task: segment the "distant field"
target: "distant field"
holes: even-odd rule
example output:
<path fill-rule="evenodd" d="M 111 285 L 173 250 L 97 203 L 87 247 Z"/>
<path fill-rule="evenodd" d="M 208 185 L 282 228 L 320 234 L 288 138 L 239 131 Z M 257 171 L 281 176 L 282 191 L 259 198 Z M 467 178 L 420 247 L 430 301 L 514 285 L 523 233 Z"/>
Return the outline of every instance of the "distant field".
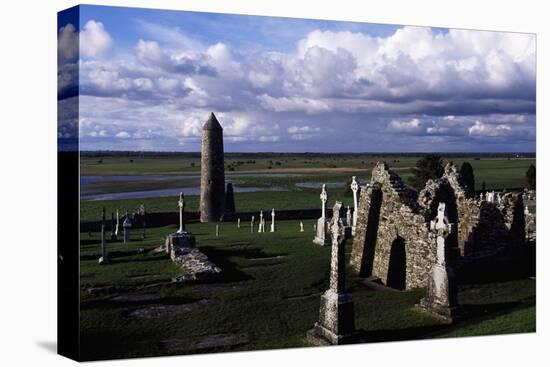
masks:
<path fill-rule="evenodd" d="M 248 192 L 236 193 L 236 203 L 238 211 L 248 211 L 273 208 L 288 209 L 315 208 L 319 206 L 319 191 L 322 183 L 327 183 L 330 200 L 343 200 L 345 205 L 351 204 L 351 194 L 344 195 L 346 184 L 354 174 L 362 185 L 368 181 L 373 167 L 378 161 L 385 161 L 406 181 L 412 175 L 411 170 L 421 156 L 408 156 L 332 155 L 302 155 L 228 154 L 226 158 L 226 182 L 231 182 L 237 187 L 252 188 L 257 192 Z M 159 176 L 158 180 L 147 179 L 130 181 L 118 180 L 99 182 L 81 188 L 83 194 L 119 193 L 154 190 L 189 188 L 198 188 L 200 184 L 200 155 L 188 153 L 176 156 L 86 157 L 81 157 L 81 175 L 91 177 L 130 176 Z M 452 161 L 459 166 L 466 160 L 473 165 L 476 181 L 476 189 L 480 190 L 484 180 L 488 189 L 516 188 L 525 186 L 525 173 L 530 164 L 536 164 L 535 158 L 451 157 Z M 97 218 L 102 206 L 106 207 L 108 212 L 118 209 L 122 212 L 127 209 L 133 210 L 143 203 L 149 212 L 176 210 L 175 194 L 170 196 L 133 199 L 119 199 L 95 201 L 82 201 L 81 216 L 83 220 Z M 198 195 L 186 195 L 189 210 L 198 211 Z M 275 187 L 279 191 L 268 191 Z"/>

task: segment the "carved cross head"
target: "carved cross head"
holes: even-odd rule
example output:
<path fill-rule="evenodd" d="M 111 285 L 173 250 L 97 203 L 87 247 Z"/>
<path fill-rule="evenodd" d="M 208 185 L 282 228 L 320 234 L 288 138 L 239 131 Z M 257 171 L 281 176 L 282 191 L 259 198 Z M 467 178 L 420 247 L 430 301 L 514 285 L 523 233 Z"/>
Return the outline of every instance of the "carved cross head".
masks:
<path fill-rule="evenodd" d="M 338 240 L 343 236 L 343 225 L 340 219 L 340 210 L 342 206 L 342 202 L 338 201 L 336 201 L 334 206 L 333 209 L 333 216 L 331 222 L 331 227 L 330 227 L 332 238 Z"/>
<path fill-rule="evenodd" d="M 324 203 L 326 203 L 328 196 L 326 190 L 326 186 L 324 183 L 322 186 L 322 190 L 320 196 L 320 200 Z"/>
<path fill-rule="evenodd" d="M 183 191 L 182 193 L 181 191 L 179 197 L 178 206 L 181 208 L 183 208 L 185 204 L 184 197 Z"/>
<path fill-rule="evenodd" d="M 356 176 L 352 176 L 351 189 L 355 194 L 358 191 L 359 185 L 357 181 L 356 180 Z"/>
<path fill-rule="evenodd" d="M 431 229 L 437 232 L 438 236 L 442 236 L 445 237 L 452 232 L 452 224 L 449 223 L 447 216 L 446 207 L 445 203 L 439 202 L 438 209 L 436 219 L 431 222 Z"/>

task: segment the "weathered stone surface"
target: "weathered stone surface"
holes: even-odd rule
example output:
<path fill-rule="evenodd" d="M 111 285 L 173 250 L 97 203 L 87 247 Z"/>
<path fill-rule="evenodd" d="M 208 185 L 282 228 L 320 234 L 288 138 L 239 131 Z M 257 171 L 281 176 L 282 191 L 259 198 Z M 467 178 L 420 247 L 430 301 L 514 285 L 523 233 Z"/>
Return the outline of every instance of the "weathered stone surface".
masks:
<path fill-rule="evenodd" d="M 326 219 L 324 217 L 320 217 L 317 221 L 316 230 L 316 234 L 314 238 L 313 243 L 317 244 L 321 246 L 328 246 L 331 244 L 330 235 L 328 232 L 328 227 Z"/>
<path fill-rule="evenodd" d="M 472 251 L 475 241 L 472 234 L 473 228 L 477 225 L 479 218 L 479 205 L 476 199 L 467 197 L 467 189 L 462 180 L 456 166 L 449 163 L 445 166 L 444 173 L 440 179 L 427 181 L 425 188 L 419 194 L 419 203 L 422 207 L 426 221 L 428 221 L 436 215 L 438 203 L 442 202 L 446 204 L 449 221 L 457 224 L 457 233 L 453 234 L 450 239 L 452 249 L 450 251 L 456 252 L 450 256 L 455 256 L 467 254 Z"/>
<path fill-rule="evenodd" d="M 435 215 L 439 201 L 445 203 L 448 211 L 449 221 L 456 224 L 457 231 L 447 239 L 449 261 L 456 262 L 455 270 L 459 271 L 460 265 L 485 257 L 494 256 L 510 246 L 521 244 L 525 235 L 525 217 L 519 212 L 524 210 L 523 202 L 519 194 L 498 195 L 500 203 L 477 199 L 468 197 L 458 171 L 454 165 L 448 163 L 441 178 L 428 181 L 424 189 L 417 195 L 416 191 L 404 184 L 400 177 L 384 163 L 378 163 L 373 169 L 371 181 L 364 189 L 359 202 L 358 219 L 353 244 L 350 264 L 353 270 L 363 276 L 371 276 L 379 277 L 385 285 L 401 289 L 408 289 L 427 286 L 432 266 L 435 262 L 436 242 L 434 235 L 429 233 L 429 222 Z"/>
<path fill-rule="evenodd" d="M 354 318 L 354 306 L 350 295 L 345 292 L 345 249 L 344 245 L 345 237 L 343 224 L 339 216 L 339 211 L 341 207 L 341 202 L 336 202 L 333 211 L 333 216 L 330 226 L 331 230 L 332 248 L 331 259 L 330 288 L 321 297 L 321 301 L 319 321 L 314 326 L 307 334 L 308 339 L 314 344 L 320 345 L 331 344 L 335 345 L 349 343 L 355 340 L 356 336 Z"/>
<path fill-rule="evenodd" d="M 200 222 L 220 221 L 224 211 L 225 191 L 224 157 L 223 136 L 223 129 L 213 113 L 212 112 L 209 118 L 203 127 L 201 145 L 201 182 L 200 205 Z"/>
<path fill-rule="evenodd" d="M 426 286 L 429 270 L 435 261 L 435 241 L 430 237 L 427 224 L 417 200 L 416 191 L 404 184 L 400 177 L 396 174 L 384 163 L 379 163 L 373 168 L 371 183 L 363 191 L 359 205 L 357 226 L 352 248 L 351 263 L 352 269 L 362 275 L 379 277 L 383 283 L 394 288 L 402 289 Z"/>
<path fill-rule="evenodd" d="M 172 280 L 177 283 L 181 282 L 203 280 L 207 280 L 217 276 L 221 273 L 221 269 L 211 262 L 206 255 L 196 248 L 191 249 L 187 248 L 174 248 L 172 252 L 172 258 L 175 263 L 181 266 L 183 272 Z"/>
<path fill-rule="evenodd" d="M 196 239 L 192 234 L 188 232 L 183 232 L 179 233 L 175 232 L 167 236 L 167 240 L 165 242 L 166 252 L 171 254 L 172 259 L 173 257 L 173 253 L 176 248 L 182 248 L 191 249 L 196 247 Z"/>
<path fill-rule="evenodd" d="M 418 306 L 436 315 L 451 321 L 456 314 L 457 304 L 457 290 L 453 268 L 451 263 L 447 257 L 450 253 L 447 249 L 448 243 L 447 241 L 452 233 L 456 230 L 453 225 L 449 223 L 447 215 L 445 203 L 439 203 L 437 218 L 431 222 L 430 229 L 437 237 L 437 255 L 436 262 L 432 267 L 426 294 Z"/>

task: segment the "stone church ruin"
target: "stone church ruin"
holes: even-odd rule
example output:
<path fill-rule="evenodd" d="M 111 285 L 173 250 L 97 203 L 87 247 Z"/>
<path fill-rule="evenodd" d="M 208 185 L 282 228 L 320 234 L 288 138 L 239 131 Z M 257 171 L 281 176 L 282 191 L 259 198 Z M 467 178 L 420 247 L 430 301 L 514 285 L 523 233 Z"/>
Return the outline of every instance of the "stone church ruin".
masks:
<path fill-rule="evenodd" d="M 455 269 L 459 272 L 462 265 L 474 263 L 478 260 L 487 259 L 508 253 L 524 243 L 526 235 L 525 230 L 526 226 L 522 193 L 493 194 L 479 197 L 469 197 L 467 188 L 463 182 L 457 169 L 451 162 L 447 164 L 441 177 L 427 182 L 424 188 L 419 192 L 406 185 L 401 178 L 384 163 L 378 163 L 373 169 L 370 183 L 363 187 L 359 203 L 357 224 L 352 246 L 351 269 L 361 276 L 377 278 L 386 285 L 398 289 L 409 289 L 428 286 L 431 268 L 436 263 L 437 251 L 437 234 L 430 229 L 430 224 L 437 216 L 439 204 L 444 202 L 448 220 L 457 229 L 449 234 L 445 242 L 445 258 L 454 264 Z"/>

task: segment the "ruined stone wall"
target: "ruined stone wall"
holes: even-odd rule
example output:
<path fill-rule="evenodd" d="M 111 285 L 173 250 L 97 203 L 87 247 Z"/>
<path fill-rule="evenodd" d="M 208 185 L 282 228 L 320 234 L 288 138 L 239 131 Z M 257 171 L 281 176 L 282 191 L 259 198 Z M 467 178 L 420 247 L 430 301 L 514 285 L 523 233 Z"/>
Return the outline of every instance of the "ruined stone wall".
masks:
<path fill-rule="evenodd" d="M 469 198 L 466 192 L 466 188 L 462 181 L 457 169 L 451 162 L 445 166 L 444 173 L 441 178 L 434 180 L 429 180 L 426 184 L 425 188 L 419 193 L 419 204 L 422 208 L 425 218 L 428 222 L 436 216 L 437 208 L 439 202 L 445 202 L 448 213 L 449 221 L 456 224 L 457 231 L 455 238 L 451 238 L 450 242 L 456 242 L 451 245 L 457 248 L 456 256 L 462 256 L 472 252 L 474 245 L 473 230 L 476 226 L 479 218 L 479 204 L 475 198 Z"/>
<path fill-rule="evenodd" d="M 377 276 L 388 286 L 407 289 L 425 286 L 436 255 L 436 239 L 429 229 L 429 222 L 436 217 L 437 207 L 440 202 L 446 203 L 448 222 L 455 224 L 456 230 L 446 238 L 446 258 L 458 265 L 476 261 L 482 258 L 487 258 L 524 243 L 526 226 L 523 201 L 520 194 L 505 194 L 497 204 L 468 197 L 456 167 L 448 163 L 441 178 L 429 181 L 419 195 L 403 183 L 399 176 L 389 169 L 385 163 L 378 163 L 373 170 L 370 184 L 365 188 L 359 204 L 357 228 L 352 247 L 351 264 L 352 270 L 362 276 Z"/>
<path fill-rule="evenodd" d="M 396 288 L 407 289 L 424 286 L 427 281 L 430 267 L 435 262 L 435 239 L 430 236 L 428 225 L 417 202 L 416 192 L 404 184 L 398 175 L 391 171 L 386 164 L 380 163 L 374 168 L 370 185 L 363 192 L 359 206 L 358 219 L 355 238 L 353 242 L 351 264 L 353 269 L 363 275 L 372 275 L 378 277 L 386 284 Z"/>

